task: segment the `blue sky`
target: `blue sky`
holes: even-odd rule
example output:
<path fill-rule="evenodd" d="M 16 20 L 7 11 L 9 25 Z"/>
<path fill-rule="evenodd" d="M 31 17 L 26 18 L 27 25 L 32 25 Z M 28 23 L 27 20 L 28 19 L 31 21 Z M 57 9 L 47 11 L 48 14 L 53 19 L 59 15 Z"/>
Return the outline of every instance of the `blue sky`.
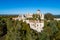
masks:
<path fill-rule="evenodd" d="M 48 13 L 48 12 L 53 14 L 56 15 L 60 15 L 60 0 L 0 0 L 0 14 L 21 14 L 32 13 L 36 13 L 36 10 L 40 9 L 41 10 L 41 14 L 42 12 L 43 14 Z"/>

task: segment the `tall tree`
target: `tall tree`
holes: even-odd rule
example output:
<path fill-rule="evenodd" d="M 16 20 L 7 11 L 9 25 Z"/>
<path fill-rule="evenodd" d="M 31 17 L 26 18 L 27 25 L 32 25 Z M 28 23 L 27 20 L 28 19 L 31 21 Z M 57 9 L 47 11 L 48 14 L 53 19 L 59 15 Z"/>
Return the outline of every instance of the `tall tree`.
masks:
<path fill-rule="evenodd" d="M 50 20 L 54 20 L 54 16 L 50 13 L 46 13 L 44 17 L 46 18 L 44 19 Z"/>

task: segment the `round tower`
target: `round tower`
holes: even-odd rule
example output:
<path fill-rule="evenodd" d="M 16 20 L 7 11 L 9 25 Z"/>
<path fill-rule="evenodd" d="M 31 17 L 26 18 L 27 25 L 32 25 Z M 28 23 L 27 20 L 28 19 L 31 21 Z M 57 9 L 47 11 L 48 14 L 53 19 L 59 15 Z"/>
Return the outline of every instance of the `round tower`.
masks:
<path fill-rule="evenodd" d="M 40 14 L 40 10 L 37 10 L 37 14 Z"/>

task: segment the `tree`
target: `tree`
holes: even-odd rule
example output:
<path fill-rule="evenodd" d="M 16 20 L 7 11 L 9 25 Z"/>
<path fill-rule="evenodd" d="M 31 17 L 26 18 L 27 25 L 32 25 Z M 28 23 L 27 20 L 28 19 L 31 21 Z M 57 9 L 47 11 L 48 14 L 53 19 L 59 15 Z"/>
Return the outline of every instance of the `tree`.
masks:
<path fill-rule="evenodd" d="M 31 36 L 30 31 L 29 25 L 25 22 L 22 22 L 22 28 L 23 34 L 23 38 L 25 38 L 25 40 L 32 40 Z"/>
<path fill-rule="evenodd" d="M 44 17 L 45 19 L 50 20 L 54 20 L 54 16 L 50 13 L 46 13 Z"/>
<path fill-rule="evenodd" d="M 0 37 L 5 36 L 3 35 L 7 34 L 7 27 L 6 22 L 3 17 L 2 19 L 1 17 L 0 22 Z"/>
<path fill-rule="evenodd" d="M 56 40 L 60 40 L 60 31 L 56 33 L 55 36 Z"/>
<path fill-rule="evenodd" d="M 38 20 L 36 19 L 40 20 L 40 15 L 36 14 L 33 14 L 33 19 L 36 20 Z"/>
<path fill-rule="evenodd" d="M 58 29 L 60 30 L 60 21 L 58 21 L 57 24 Z"/>

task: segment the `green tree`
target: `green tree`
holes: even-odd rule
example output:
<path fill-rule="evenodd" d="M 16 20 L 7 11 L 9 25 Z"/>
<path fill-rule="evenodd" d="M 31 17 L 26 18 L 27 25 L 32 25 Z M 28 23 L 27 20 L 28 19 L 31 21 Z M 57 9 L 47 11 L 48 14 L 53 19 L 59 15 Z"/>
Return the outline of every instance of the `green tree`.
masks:
<path fill-rule="evenodd" d="M 0 37 L 4 36 L 7 32 L 7 27 L 6 22 L 2 17 L 0 20 Z"/>
<path fill-rule="evenodd" d="M 50 20 L 54 20 L 54 16 L 50 13 L 46 13 L 44 17 L 45 19 Z"/>
<path fill-rule="evenodd" d="M 33 19 L 36 20 L 38 20 L 36 19 L 40 20 L 40 15 L 36 14 L 33 14 Z"/>

